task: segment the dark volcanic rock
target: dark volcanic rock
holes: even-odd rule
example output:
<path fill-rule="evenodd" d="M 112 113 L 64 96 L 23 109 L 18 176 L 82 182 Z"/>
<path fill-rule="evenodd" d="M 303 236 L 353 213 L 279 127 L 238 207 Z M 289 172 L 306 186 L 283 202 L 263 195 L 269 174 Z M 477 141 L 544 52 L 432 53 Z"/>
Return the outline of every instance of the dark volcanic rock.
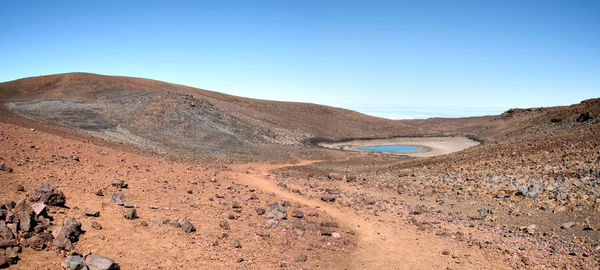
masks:
<path fill-rule="evenodd" d="M 86 257 L 85 262 L 89 268 L 91 270 L 119 270 L 120 268 L 118 264 L 114 261 L 108 258 L 102 256 L 91 254 Z"/>
<path fill-rule="evenodd" d="M 62 206 L 66 203 L 66 198 L 63 193 L 59 190 L 55 188 L 50 186 L 50 184 L 46 183 L 41 183 L 35 187 L 34 192 L 32 199 L 36 202 L 42 202 L 49 205 Z"/>

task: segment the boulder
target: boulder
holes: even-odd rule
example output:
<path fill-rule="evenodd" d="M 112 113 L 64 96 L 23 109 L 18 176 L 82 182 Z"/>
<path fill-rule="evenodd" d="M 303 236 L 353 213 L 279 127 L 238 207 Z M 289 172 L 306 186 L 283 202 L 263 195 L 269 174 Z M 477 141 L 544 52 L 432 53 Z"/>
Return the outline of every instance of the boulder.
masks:
<path fill-rule="evenodd" d="M 90 270 L 119 270 L 120 268 L 118 264 L 114 261 L 108 258 L 102 256 L 91 254 L 86 257 L 85 262 Z"/>
<path fill-rule="evenodd" d="M 66 198 L 63 193 L 59 190 L 55 188 L 50 186 L 50 184 L 46 183 L 41 183 L 35 187 L 34 192 L 32 199 L 35 202 L 42 202 L 49 205 L 62 206 L 66 203 Z"/>

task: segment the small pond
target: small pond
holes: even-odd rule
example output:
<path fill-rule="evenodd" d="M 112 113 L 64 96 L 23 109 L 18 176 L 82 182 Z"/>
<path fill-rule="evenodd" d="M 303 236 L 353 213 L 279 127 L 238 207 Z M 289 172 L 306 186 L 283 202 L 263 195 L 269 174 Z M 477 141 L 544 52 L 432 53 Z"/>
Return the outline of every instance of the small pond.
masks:
<path fill-rule="evenodd" d="M 414 151 L 418 150 L 418 147 L 409 145 L 385 145 L 384 146 L 380 146 L 362 147 L 357 149 L 360 150 L 379 151 L 384 152 L 395 152 L 410 151 Z"/>

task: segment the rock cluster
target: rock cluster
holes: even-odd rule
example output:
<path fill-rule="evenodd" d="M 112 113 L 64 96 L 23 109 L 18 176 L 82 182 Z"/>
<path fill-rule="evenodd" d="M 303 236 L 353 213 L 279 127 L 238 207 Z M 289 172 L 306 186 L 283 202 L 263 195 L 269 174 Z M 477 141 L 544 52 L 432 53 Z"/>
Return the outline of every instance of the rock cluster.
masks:
<path fill-rule="evenodd" d="M 53 226 L 52 219 L 47 213 L 47 209 L 48 205 L 64 205 L 65 198 L 62 192 L 45 183 L 37 185 L 32 201 L 37 202 L 31 206 L 26 200 L 21 200 L 15 203 L 14 201 L 8 200 L 0 204 L 0 247 L 2 256 L 0 256 L 0 267 L 2 267 L 17 263 L 19 259 L 18 254 L 22 249 L 27 247 L 37 250 L 50 249 L 65 250 L 69 251 L 74 249 L 73 244 L 83 232 L 81 229 L 81 223 L 68 218 L 63 226 Z"/>

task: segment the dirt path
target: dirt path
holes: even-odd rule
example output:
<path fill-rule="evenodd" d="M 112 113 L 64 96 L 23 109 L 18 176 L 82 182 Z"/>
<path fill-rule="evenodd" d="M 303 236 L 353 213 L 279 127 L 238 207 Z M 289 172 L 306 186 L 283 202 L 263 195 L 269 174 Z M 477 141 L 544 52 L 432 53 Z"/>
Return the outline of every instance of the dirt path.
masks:
<path fill-rule="evenodd" d="M 358 215 L 351 209 L 320 201 L 314 200 L 304 196 L 280 189 L 274 181 L 266 179 L 269 172 L 276 169 L 291 166 L 301 166 L 310 164 L 315 161 L 304 161 L 294 164 L 237 164 L 231 165 L 231 176 L 237 181 L 257 188 L 267 192 L 272 192 L 285 199 L 319 209 L 327 213 L 343 226 L 355 231 L 357 239 L 357 245 L 351 257 L 346 260 L 336 263 L 339 269 L 445 269 L 449 268 L 472 269 L 504 269 L 510 267 L 503 263 L 502 259 L 487 255 L 477 247 L 470 247 L 463 243 L 449 239 L 436 236 L 432 233 L 419 231 L 413 226 L 409 225 L 399 218 L 389 215 L 377 220 L 366 218 Z M 459 257 L 441 254 L 445 250 L 450 251 Z"/>

